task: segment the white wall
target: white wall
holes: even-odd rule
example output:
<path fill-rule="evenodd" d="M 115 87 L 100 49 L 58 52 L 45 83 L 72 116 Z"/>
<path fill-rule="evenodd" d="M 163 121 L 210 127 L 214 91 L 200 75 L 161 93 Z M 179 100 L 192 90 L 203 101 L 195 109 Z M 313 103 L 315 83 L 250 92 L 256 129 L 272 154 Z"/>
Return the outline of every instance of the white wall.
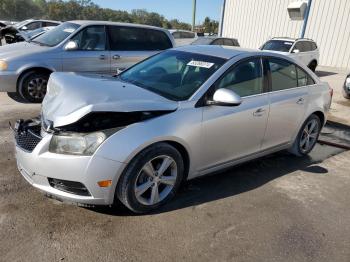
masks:
<path fill-rule="evenodd" d="M 223 27 L 223 36 L 238 38 L 242 47 L 257 48 L 261 46 L 265 41 L 272 37 L 279 36 L 284 36 L 296 38 L 300 36 L 303 21 L 291 21 L 288 16 L 287 7 L 289 3 L 296 0 L 226 0 L 225 15 Z M 313 0 L 305 36 L 314 39 L 321 50 L 320 65 L 329 66 L 344 68 L 350 68 L 350 0 Z"/>

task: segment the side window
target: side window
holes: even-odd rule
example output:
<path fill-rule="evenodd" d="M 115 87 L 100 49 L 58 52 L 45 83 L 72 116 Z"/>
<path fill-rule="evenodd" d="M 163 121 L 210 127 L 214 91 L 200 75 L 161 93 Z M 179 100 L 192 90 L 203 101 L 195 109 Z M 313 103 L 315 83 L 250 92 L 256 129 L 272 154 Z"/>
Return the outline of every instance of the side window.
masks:
<path fill-rule="evenodd" d="M 312 51 L 316 50 L 317 48 L 317 47 L 316 43 L 312 42 L 311 43 L 312 47 Z"/>
<path fill-rule="evenodd" d="M 223 39 L 217 39 L 213 41 L 212 44 L 213 45 L 224 45 L 224 43 Z"/>
<path fill-rule="evenodd" d="M 195 34 L 190 32 L 181 32 L 181 38 L 195 38 Z"/>
<path fill-rule="evenodd" d="M 91 26 L 86 28 L 81 31 L 71 39 L 71 40 L 76 42 L 79 50 L 92 51 L 101 51 L 106 50 L 106 38 L 105 27 L 103 26 Z"/>
<path fill-rule="evenodd" d="M 41 22 L 32 22 L 31 24 L 30 22 L 27 26 L 26 24 L 27 30 L 33 30 L 37 29 L 41 27 Z"/>
<path fill-rule="evenodd" d="M 269 64 L 271 76 L 271 80 L 272 90 L 273 91 L 283 90 L 297 87 L 298 85 L 296 69 L 295 65 L 287 61 L 279 59 L 271 58 L 269 60 Z"/>
<path fill-rule="evenodd" d="M 250 59 L 239 64 L 227 73 L 225 75 L 219 82 L 217 86 L 217 89 L 221 88 L 225 88 L 230 89 L 242 97 L 263 93 L 263 76 L 261 64 L 261 60 L 257 58 L 253 59 Z"/>
<path fill-rule="evenodd" d="M 164 32 L 156 30 L 139 28 L 133 27 L 125 27 L 112 26 L 109 27 L 110 45 L 111 49 L 117 51 L 142 51 L 163 50 L 173 47 L 168 37 Z"/>
<path fill-rule="evenodd" d="M 47 22 L 43 22 L 43 27 L 53 26 L 57 26 L 58 24 L 59 23 Z"/>
<path fill-rule="evenodd" d="M 232 40 L 228 39 L 224 39 L 223 42 L 224 40 L 224 45 L 229 46 L 234 46 Z"/>
<path fill-rule="evenodd" d="M 172 34 L 175 39 L 177 39 L 181 38 L 181 36 L 180 32 L 175 32 Z"/>
<path fill-rule="evenodd" d="M 294 47 L 293 50 L 299 50 L 299 52 L 305 52 L 305 47 L 302 42 L 297 42 Z"/>
<path fill-rule="evenodd" d="M 305 71 L 298 67 L 297 68 L 298 82 L 298 87 L 305 86 L 316 84 L 315 83 L 311 76 L 308 75 Z"/>

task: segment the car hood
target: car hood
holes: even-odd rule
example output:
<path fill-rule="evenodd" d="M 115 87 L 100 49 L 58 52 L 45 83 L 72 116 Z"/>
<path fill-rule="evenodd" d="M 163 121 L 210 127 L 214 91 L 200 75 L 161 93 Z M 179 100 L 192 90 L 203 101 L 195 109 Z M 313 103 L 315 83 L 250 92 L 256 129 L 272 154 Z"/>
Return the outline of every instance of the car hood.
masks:
<path fill-rule="evenodd" d="M 178 102 L 172 101 L 132 84 L 122 82 L 115 78 L 104 76 L 95 76 L 71 73 L 54 72 L 50 77 L 47 93 L 42 104 L 42 116 L 46 122 L 48 120 L 53 122 L 53 127 L 59 127 L 68 125 L 76 122 L 91 112 L 132 112 L 155 111 L 171 111 L 176 110 L 178 106 Z"/>
<path fill-rule="evenodd" d="M 37 44 L 25 42 L 20 42 L 18 43 L 10 44 L 8 45 L 0 46 L 0 59 L 9 59 L 20 56 L 30 54 L 40 53 L 48 49 L 50 47 L 42 46 L 41 46 Z"/>

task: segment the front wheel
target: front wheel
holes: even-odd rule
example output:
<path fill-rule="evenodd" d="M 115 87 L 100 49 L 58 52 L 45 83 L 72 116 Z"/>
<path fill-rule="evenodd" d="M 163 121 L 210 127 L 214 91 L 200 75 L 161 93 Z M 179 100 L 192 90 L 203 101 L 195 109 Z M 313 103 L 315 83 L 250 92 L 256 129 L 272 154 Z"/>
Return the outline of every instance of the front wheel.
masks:
<path fill-rule="evenodd" d="M 304 156 L 310 153 L 316 144 L 322 127 L 320 119 L 317 115 L 313 114 L 305 121 L 296 138 L 292 147 L 289 151 L 295 155 L 298 156 Z"/>
<path fill-rule="evenodd" d="M 132 160 L 122 175 L 117 186 L 116 195 L 123 204 L 135 213 L 144 213 L 149 212 L 158 208 L 169 201 L 176 193 L 180 185 L 184 175 L 184 163 L 181 155 L 177 149 L 166 143 L 159 143 L 145 149 Z"/>
<path fill-rule="evenodd" d="M 318 62 L 315 61 L 311 62 L 308 66 L 313 72 L 315 72 L 317 67 L 317 63 Z"/>
<path fill-rule="evenodd" d="M 48 73 L 42 72 L 31 71 L 22 76 L 21 80 L 20 78 L 18 89 L 20 93 L 28 102 L 33 103 L 41 103 L 46 93 L 48 80 L 49 79 L 49 75 Z"/>

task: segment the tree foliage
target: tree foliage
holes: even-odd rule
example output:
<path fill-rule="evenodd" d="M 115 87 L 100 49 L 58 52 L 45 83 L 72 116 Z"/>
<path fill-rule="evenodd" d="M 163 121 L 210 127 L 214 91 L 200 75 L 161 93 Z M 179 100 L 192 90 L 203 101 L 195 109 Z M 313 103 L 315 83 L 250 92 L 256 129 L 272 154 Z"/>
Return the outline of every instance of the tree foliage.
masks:
<path fill-rule="evenodd" d="M 183 29 L 190 30 L 192 25 L 180 21 L 176 19 L 168 20 L 163 16 L 154 12 L 149 12 L 143 9 L 132 10 L 130 14 L 126 11 L 114 10 L 107 8 L 101 8 L 90 0 L 70 0 L 66 1 L 62 0 L 0 0 L 0 20 L 4 20 L 19 21 L 30 18 L 41 18 L 64 21 L 73 20 L 98 20 L 124 22 L 144 24 L 167 28 L 168 29 Z M 219 23 L 208 18 L 209 20 L 206 19 L 203 25 L 206 32 L 215 32 Z"/>

